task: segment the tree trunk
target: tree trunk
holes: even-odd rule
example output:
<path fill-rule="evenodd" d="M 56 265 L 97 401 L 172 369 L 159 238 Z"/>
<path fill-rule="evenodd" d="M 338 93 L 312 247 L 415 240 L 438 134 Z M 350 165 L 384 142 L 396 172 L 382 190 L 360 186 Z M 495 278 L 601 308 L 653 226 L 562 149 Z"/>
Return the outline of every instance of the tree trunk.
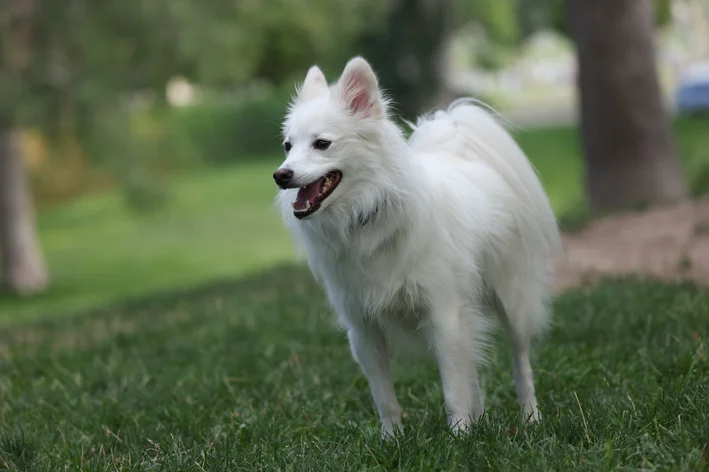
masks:
<path fill-rule="evenodd" d="M 6 126 L 0 125 L 0 274 L 2 286 L 22 295 L 29 295 L 42 291 L 48 283 L 47 269 L 37 240 L 34 218 L 34 213 L 19 141 L 18 131 Z"/>
<path fill-rule="evenodd" d="M 668 115 L 664 107 L 656 69 L 653 36 L 654 27 L 652 2 L 645 0 L 568 0 L 571 27 L 577 48 L 579 69 L 578 78 L 582 141 L 586 165 L 586 189 L 591 211 L 595 213 L 633 208 L 642 205 L 678 200 L 686 196 L 687 190 L 681 169 Z"/>

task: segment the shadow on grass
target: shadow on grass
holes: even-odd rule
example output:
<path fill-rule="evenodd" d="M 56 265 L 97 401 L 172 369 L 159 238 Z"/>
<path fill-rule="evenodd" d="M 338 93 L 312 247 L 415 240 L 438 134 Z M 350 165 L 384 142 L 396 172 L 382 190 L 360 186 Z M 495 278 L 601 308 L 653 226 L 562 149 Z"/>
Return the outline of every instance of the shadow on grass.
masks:
<path fill-rule="evenodd" d="M 310 274 L 305 271 L 303 265 L 296 263 L 283 263 L 260 271 L 233 278 L 217 278 L 186 288 L 163 290 L 144 295 L 131 297 L 115 302 L 111 302 L 90 308 L 64 312 L 61 316 L 40 317 L 34 320 L 16 322 L 0 327 L 0 346 L 16 338 L 18 332 L 28 331 L 49 333 L 61 329 L 84 326 L 90 322 L 95 323 L 105 321 L 116 322 L 118 315 L 125 322 L 135 318 L 141 318 L 147 313 L 157 321 L 168 307 L 198 304 L 211 299 L 215 300 L 225 296 L 242 294 L 251 298 L 259 293 L 271 292 L 277 297 L 277 287 L 283 287 L 287 290 L 293 290 L 294 281 L 307 285 L 309 289 L 314 289 Z M 6 297 L 20 299 L 14 295 L 5 294 Z"/>

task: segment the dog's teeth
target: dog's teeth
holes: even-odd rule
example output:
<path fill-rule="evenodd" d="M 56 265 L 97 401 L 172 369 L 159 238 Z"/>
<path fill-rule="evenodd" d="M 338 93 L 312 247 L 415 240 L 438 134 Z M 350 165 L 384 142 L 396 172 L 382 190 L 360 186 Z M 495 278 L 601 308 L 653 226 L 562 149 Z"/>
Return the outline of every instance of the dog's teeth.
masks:
<path fill-rule="evenodd" d="M 311 204 L 309 200 L 306 200 L 306 209 L 310 209 L 311 208 Z"/>

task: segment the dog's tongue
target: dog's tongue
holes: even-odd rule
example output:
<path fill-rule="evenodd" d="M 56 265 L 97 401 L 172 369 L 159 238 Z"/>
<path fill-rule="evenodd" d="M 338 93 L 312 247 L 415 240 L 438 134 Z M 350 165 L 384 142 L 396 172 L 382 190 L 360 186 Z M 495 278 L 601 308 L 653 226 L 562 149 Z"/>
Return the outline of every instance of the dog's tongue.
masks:
<path fill-rule="evenodd" d="M 314 206 L 316 197 L 319 195 L 320 186 L 322 179 L 319 179 L 311 184 L 300 188 L 293 206 L 294 209 L 299 211 L 304 210 L 308 209 L 307 202 L 310 202 L 310 206 Z"/>

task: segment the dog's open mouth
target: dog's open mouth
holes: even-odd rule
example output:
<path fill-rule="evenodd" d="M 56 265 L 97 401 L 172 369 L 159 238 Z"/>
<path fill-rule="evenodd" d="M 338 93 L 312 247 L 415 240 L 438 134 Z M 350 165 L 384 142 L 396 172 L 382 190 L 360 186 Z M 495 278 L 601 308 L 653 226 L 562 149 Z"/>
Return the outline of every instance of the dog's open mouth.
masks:
<path fill-rule="evenodd" d="M 297 197 L 296 201 L 292 203 L 294 214 L 298 219 L 303 218 L 317 211 L 320 207 L 322 203 L 335 189 L 341 181 L 342 175 L 341 171 L 332 171 L 314 182 L 300 188 Z"/>

